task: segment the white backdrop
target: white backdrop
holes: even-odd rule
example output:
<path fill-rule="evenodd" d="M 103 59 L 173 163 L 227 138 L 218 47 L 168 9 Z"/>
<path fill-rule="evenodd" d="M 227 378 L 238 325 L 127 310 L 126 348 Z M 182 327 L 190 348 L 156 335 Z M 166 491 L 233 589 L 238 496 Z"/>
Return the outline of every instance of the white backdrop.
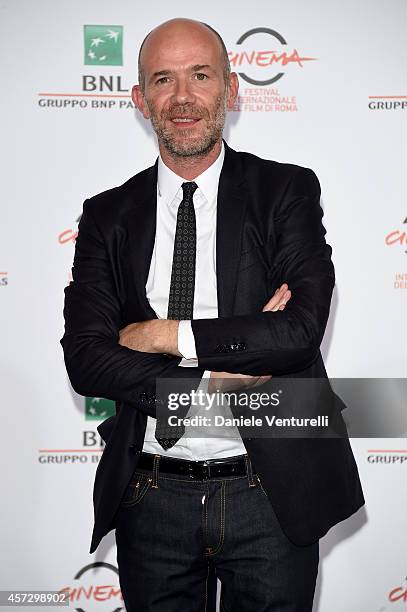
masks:
<path fill-rule="evenodd" d="M 320 179 L 328 242 L 332 245 L 337 281 L 323 352 L 330 377 L 405 377 L 406 355 L 407 238 L 404 149 L 407 136 L 406 29 L 407 7 L 404 0 L 310 1 L 239 3 L 206 2 L 200 11 L 184 0 L 151 3 L 50 0 L 0 0 L 2 85 L 2 180 L 3 194 L 0 241 L 0 284 L 2 323 L 1 387 L 4 425 L 1 432 L 3 508 L 0 588 L 5 589 L 72 589 L 72 606 L 99 612 L 119 607 L 114 538 L 110 533 L 93 556 L 88 554 L 92 523 L 92 490 L 94 473 L 101 450 L 91 409 L 85 419 L 85 399 L 73 393 L 66 375 L 59 340 L 63 333 L 63 288 L 69 281 L 78 218 L 85 198 L 118 184 L 154 162 L 158 152 L 152 130 L 130 106 L 128 90 L 137 79 L 137 52 L 144 35 L 158 23 L 178 15 L 206 21 L 222 34 L 240 77 L 241 98 L 235 110 L 229 114 L 225 136 L 230 146 L 268 158 L 312 167 Z M 321 560 L 314 612 L 379 612 L 403 610 L 407 603 L 405 526 L 407 451 L 406 439 L 353 440 L 353 444 L 368 506 L 330 531 L 321 542 Z M 116 44 L 122 44 L 122 64 L 114 65 L 108 29 L 121 32 Z M 84 40 L 84 25 L 101 26 L 104 43 L 91 46 L 91 36 Z M 95 77 L 96 89 L 84 91 L 84 75 Z M 238 39 L 257 27 L 273 31 L 253 33 L 240 45 Z M 264 82 L 281 73 L 282 77 L 269 85 L 249 83 L 247 79 Z M 101 89 L 100 76 L 115 87 Z M 100 65 L 85 65 L 84 56 L 94 60 Z M 106 43 L 106 59 L 98 48 Z M 109 564 L 86 569 L 90 563 Z"/>

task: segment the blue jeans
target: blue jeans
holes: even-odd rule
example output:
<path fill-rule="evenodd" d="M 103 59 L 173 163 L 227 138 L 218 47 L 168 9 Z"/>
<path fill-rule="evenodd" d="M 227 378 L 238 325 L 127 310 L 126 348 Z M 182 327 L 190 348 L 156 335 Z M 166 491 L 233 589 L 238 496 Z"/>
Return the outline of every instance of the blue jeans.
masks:
<path fill-rule="evenodd" d="M 159 468 L 152 470 L 136 468 L 122 501 L 115 521 L 119 580 L 127 612 L 208 612 L 213 609 L 213 602 L 208 601 L 208 579 L 212 566 L 221 583 L 220 611 L 228 612 L 311 612 L 319 561 L 319 542 L 306 546 L 295 546 L 283 533 L 259 478 L 246 455 L 246 475 L 192 481 L 188 476 L 160 472 Z"/>

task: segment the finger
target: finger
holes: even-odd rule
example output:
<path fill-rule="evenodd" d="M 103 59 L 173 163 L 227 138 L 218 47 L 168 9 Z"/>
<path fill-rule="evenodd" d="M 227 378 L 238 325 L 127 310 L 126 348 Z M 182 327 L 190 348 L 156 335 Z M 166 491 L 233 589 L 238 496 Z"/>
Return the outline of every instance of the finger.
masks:
<path fill-rule="evenodd" d="M 284 294 L 288 289 L 288 287 L 287 283 L 283 283 L 275 292 L 273 296 L 270 299 L 266 306 L 270 305 L 275 306 L 278 301 Z"/>
<path fill-rule="evenodd" d="M 271 310 L 276 306 L 278 305 L 281 298 L 283 294 L 281 290 L 281 288 L 280 288 L 275 291 L 275 292 L 271 299 L 266 303 L 262 310 L 263 311 Z"/>
<path fill-rule="evenodd" d="M 287 290 L 281 297 L 278 302 L 271 311 L 275 312 L 279 310 L 284 310 L 285 307 L 290 298 L 291 298 L 292 294 L 290 290 Z"/>
<path fill-rule="evenodd" d="M 280 288 L 274 296 L 270 299 L 268 303 L 264 306 L 263 311 L 277 311 L 281 304 L 286 304 L 288 300 L 289 300 L 291 296 L 291 292 L 287 289 L 282 289 Z M 284 286 L 287 287 L 287 285 Z"/>
<path fill-rule="evenodd" d="M 285 294 L 281 302 L 278 307 L 278 310 L 283 311 L 287 303 L 291 297 L 291 291 L 288 290 Z"/>

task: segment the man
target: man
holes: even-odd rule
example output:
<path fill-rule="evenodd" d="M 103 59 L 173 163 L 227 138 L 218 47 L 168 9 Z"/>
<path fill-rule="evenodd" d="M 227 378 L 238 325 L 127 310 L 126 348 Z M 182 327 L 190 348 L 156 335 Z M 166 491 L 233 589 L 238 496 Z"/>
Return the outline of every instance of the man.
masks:
<path fill-rule="evenodd" d="M 185 381 L 185 389 L 249 388 L 279 376 L 327 378 L 319 349 L 327 322 L 334 280 L 331 250 L 325 241 L 318 180 L 312 170 L 233 151 L 222 139 L 226 111 L 234 105 L 238 90 L 237 74 L 230 72 L 227 52 L 220 36 L 204 23 L 176 18 L 157 27 L 145 39 L 139 53 L 139 84 L 133 88 L 133 102 L 156 131 L 160 155 L 156 163 L 121 186 L 85 201 L 76 246 L 72 283 L 66 288 L 64 350 L 66 366 L 73 387 L 79 394 L 116 399 L 118 412 L 97 428 L 107 443 L 97 471 L 94 492 L 95 521 L 91 553 L 109 530 L 116 528 L 120 583 L 128 612 L 185 612 L 208 609 L 208 577 L 213 567 L 222 584 L 221 609 L 227 612 L 311 611 L 318 568 L 318 540 L 330 527 L 354 513 L 365 502 L 348 439 L 273 439 L 233 437 L 189 438 L 182 427 L 169 427 L 160 411 L 155 381 L 164 378 Z"/>

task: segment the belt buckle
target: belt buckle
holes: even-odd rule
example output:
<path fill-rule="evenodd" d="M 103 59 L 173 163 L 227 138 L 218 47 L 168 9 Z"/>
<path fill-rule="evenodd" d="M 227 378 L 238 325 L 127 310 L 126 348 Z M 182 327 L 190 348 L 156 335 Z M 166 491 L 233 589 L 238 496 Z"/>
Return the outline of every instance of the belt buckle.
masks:
<path fill-rule="evenodd" d="M 202 465 L 202 480 L 206 480 L 210 479 L 211 475 L 210 470 L 210 465 L 208 461 L 204 461 Z"/>
<path fill-rule="evenodd" d="M 201 462 L 190 462 L 188 466 L 188 470 L 190 479 L 207 480 L 210 476 L 210 468 L 209 464 L 205 461 Z"/>

